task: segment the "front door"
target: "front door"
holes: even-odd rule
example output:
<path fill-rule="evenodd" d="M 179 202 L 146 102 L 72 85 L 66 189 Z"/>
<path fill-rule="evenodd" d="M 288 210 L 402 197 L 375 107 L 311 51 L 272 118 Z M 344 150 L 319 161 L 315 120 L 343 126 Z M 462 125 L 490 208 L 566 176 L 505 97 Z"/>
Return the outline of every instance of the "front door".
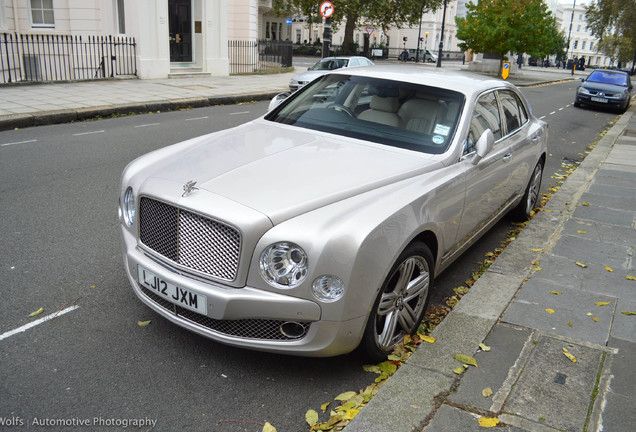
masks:
<path fill-rule="evenodd" d="M 192 62 L 192 0 L 168 0 L 169 18 L 170 55 L 170 62 Z"/>

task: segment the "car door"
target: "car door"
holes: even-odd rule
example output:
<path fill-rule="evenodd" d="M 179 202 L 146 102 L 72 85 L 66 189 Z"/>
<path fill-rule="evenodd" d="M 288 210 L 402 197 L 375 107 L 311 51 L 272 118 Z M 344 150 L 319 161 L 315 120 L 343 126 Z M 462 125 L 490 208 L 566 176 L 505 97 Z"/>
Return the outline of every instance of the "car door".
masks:
<path fill-rule="evenodd" d="M 463 166 L 466 186 L 466 194 L 463 214 L 461 220 L 457 238 L 459 247 L 470 241 L 476 233 L 482 229 L 490 220 L 500 214 L 508 201 L 510 196 L 509 184 L 511 173 L 509 162 L 511 156 L 508 147 L 508 140 L 504 138 L 505 130 L 502 124 L 500 104 L 495 91 L 489 91 L 478 98 L 473 110 L 470 127 L 460 162 Z M 492 150 L 476 164 L 472 163 L 475 153 L 475 146 L 482 133 L 488 129 L 492 130 L 495 140 Z"/>

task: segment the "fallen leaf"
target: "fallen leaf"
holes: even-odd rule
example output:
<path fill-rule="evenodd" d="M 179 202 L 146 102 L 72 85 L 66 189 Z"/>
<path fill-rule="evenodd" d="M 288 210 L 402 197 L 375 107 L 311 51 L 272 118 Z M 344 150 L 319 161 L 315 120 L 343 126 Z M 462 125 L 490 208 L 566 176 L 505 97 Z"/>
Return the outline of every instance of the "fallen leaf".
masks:
<path fill-rule="evenodd" d="M 276 428 L 268 422 L 266 422 L 262 430 L 262 432 L 277 432 Z"/>
<path fill-rule="evenodd" d="M 587 231 L 577 230 L 577 233 L 583 234 L 587 234 Z"/>
<path fill-rule="evenodd" d="M 148 326 L 151 322 L 151 320 L 147 320 L 149 321 L 139 321 L 137 322 L 138 326 L 143 327 Z"/>
<path fill-rule="evenodd" d="M 345 420 L 353 420 L 353 419 L 360 411 L 360 409 L 349 409 L 345 411 Z"/>
<path fill-rule="evenodd" d="M 357 393 L 353 391 L 350 391 L 342 393 L 334 398 L 335 400 L 342 401 L 346 401 L 357 395 Z"/>
<path fill-rule="evenodd" d="M 485 428 L 489 428 L 497 426 L 500 422 L 498 418 L 494 418 L 482 417 L 478 419 L 479 426 Z"/>
<path fill-rule="evenodd" d="M 598 306 L 604 306 L 609 305 L 612 303 L 610 302 L 595 302 L 595 305 Z"/>
<path fill-rule="evenodd" d="M 454 373 L 460 375 L 467 369 L 467 365 L 463 365 L 453 370 Z"/>
<path fill-rule="evenodd" d="M 546 311 L 546 312 L 551 315 L 555 313 L 556 312 L 552 309 L 548 308 L 544 310 Z"/>
<path fill-rule="evenodd" d="M 455 354 L 454 358 L 458 361 L 465 364 L 470 365 L 477 367 L 477 363 L 475 359 L 472 357 L 466 355 L 460 354 Z"/>
<path fill-rule="evenodd" d="M 536 268 L 535 266 L 535 271 L 538 271 L 542 270 L 542 267 L 538 266 Z"/>
<path fill-rule="evenodd" d="M 594 316 L 592 318 L 593 321 L 597 322 L 601 321 L 600 320 L 598 317 Z"/>
<path fill-rule="evenodd" d="M 568 322 L 567 325 L 571 327 L 573 327 L 573 323 L 572 322 Z"/>
<path fill-rule="evenodd" d="M 323 413 L 326 412 L 327 408 L 331 403 L 332 402 L 327 402 L 321 405 L 321 410 Z"/>
<path fill-rule="evenodd" d="M 421 336 L 422 341 L 429 343 L 434 343 L 436 340 L 436 338 L 428 336 Z"/>
<path fill-rule="evenodd" d="M 627 280 L 631 280 L 636 281 L 636 276 L 627 275 L 626 278 Z"/>
<path fill-rule="evenodd" d="M 552 290 L 548 292 L 555 295 L 562 295 L 562 292 L 560 291 Z"/>
<path fill-rule="evenodd" d="M 543 249 L 541 248 L 532 248 L 531 251 L 543 251 Z"/>
<path fill-rule="evenodd" d="M 571 354 L 568 351 L 564 346 L 562 349 L 563 350 L 563 354 L 570 360 L 575 363 L 577 362 L 577 359 Z"/>
<path fill-rule="evenodd" d="M 582 204 L 581 202 L 582 206 L 587 206 L 591 205 L 587 202 L 582 202 Z"/>
<path fill-rule="evenodd" d="M 489 387 L 482 390 L 482 395 L 486 398 L 492 395 L 493 393 L 492 389 Z"/>
<path fill-rule="evenodd" d="M 28 315 L 29 317 L 33 317 L 42 314 L 44 310 L 43 307 L 40 307 L 39 309 L 33 312 Z"/>
<path fill-rule="evenodd" d="M 311 426 L 315 425 L 318 421 L 318 413 L 315 411 L 310 409 L 306 412 L 305 417 L 307 423 Z"/>
<path fill-rule="evenodd" d="M 613 269 L 611 267 L 607 266 L 606 265 L 605 270 L 607 270 L 609 272 L 613 272 Z"/>
<path fill-rule="evenodd" d="M 636 315 L 636 311 L 621 311 L 622 314 L 627 315 Z"/>
<path fill-rule="evenodd" d="M 588 266 L 585 264 L 580 262 L 576 262 L 576 265 L 583 268 L 587 268 Z"/>
<path fill-rule="evenodd" d="M 491 350 L 491 347 L 488 346 L 483 343 L 481 343 L 480 342 L 479 347 L 482 351 L 487 352 Z"/>

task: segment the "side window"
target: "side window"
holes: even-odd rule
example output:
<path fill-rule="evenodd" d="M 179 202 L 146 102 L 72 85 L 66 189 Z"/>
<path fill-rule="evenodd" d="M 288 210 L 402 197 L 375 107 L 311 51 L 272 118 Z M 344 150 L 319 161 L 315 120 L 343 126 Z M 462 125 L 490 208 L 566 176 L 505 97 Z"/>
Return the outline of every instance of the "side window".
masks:
<path fill-rule="evenodd" d="M 498 104 L 494 92 L 490 92 L 480 97 L 475 106 L 472 117 L 468 135 L 463 154 L 468 154 L 474 151 L 476 143 L 481 136 L 487 129 L 491 129 L 496 141 L 502 137 L 501 123 Z"/>
<path fill-rule="evenodd" d="M 359 66 L 359 62 L 358 59 L 350 59 L 349 63 L 349 67 L 352 67 Z"/>
<path fill-rule="evenodd" d="M 518 129 L 522 124 L 520 115 L 518 102 L 515 96 L 512 92 L 508 91 L 500 91 L 499 94 L 500 99 L 503 110 L 504 118 L 506 125 L 507 132 L 508 134 L 512 133 Z"/>
<path fill-rule="evenodd" d="M 521 122 L 522 126 L 523 125 L 528 121 L 528 114 L 526 108 L 524 104 L 517 94 L 515 94 L 515 98 L 516 98 L 518 103 Z"/>

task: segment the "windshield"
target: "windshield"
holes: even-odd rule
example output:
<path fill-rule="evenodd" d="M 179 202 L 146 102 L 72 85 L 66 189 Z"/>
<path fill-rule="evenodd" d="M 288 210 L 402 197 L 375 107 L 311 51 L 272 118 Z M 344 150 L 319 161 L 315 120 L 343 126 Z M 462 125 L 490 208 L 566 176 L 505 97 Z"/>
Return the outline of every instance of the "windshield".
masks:
<path fill-rule="evenodd" d="M 323 59 L 311 67 L 309 70 L 333 70 L 341 68 L 346 67 L 348 63 L 348 59 Z"/>
<path fill-rule="evenodd" d="M 387 145 L 433 154 L 441 154 L 447 149 L 454 135 L 465 98 L 461 93 L 433 87 L 375 78 L 334 74 L 324 76 L 310 85 L 266 116 L 267 120 L 309 129 L 313 129 Z"/>
<path fill-rule="evenodd" d="M 627 74 L 622 73 L 618 73 L 606 71 L 595 71 L 591 73 L 587 80 L 589 82 L 596 82 L 600 83 L 613 84 L 623 86 L 627 86 Z"/>

